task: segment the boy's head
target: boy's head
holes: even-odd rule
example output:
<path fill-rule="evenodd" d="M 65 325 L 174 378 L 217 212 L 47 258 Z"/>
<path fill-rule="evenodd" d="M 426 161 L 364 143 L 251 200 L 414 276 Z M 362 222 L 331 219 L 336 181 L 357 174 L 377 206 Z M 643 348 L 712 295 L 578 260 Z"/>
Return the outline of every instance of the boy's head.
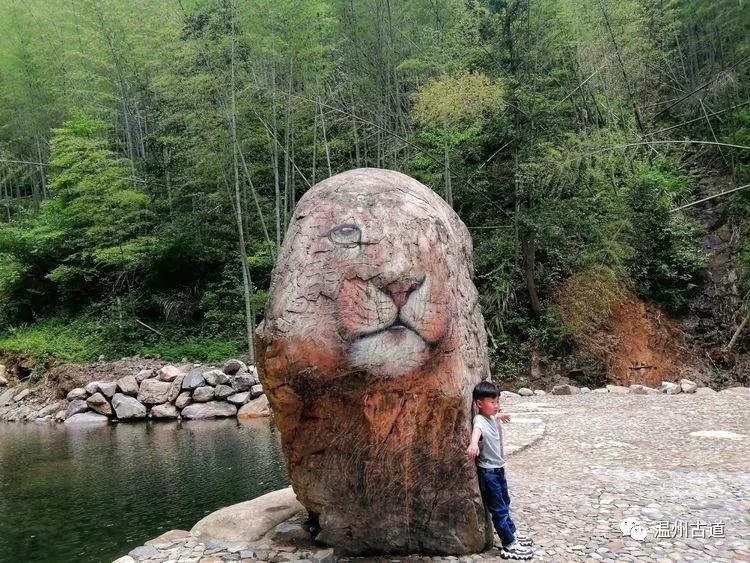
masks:
<path fill-rule="evenodd" d="M 497 386 L 490 382 L 483 381 L 476 385 L 473 391 L 473 401 L 475 406 L 479 413 L 485 416 L 492 416 L 498 413 L 499 405 L 499 401 L 500 391 Z"/>

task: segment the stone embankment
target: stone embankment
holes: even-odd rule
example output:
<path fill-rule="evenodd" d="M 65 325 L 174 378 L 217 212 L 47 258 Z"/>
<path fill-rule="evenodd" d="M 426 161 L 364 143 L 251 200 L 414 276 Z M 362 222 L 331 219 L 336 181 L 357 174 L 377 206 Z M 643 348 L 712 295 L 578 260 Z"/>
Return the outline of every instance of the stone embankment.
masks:
<path fill-rule="evenodd" d="M 246 366 L 242 361 L 231 359 L 220 368 L 191 364 L 181 366 L 165 365 L 158 369 L 148 368 L 112 381 L 95 381 L 69 391 L 64 399 L 45 401 L 42 405 L 34 401 L 34 388 L 23 383 L 0 390 L 0 420 L 17 421 L 63 422 L 67 425 L 105 423 L 110 420 L 131 421 L 150 419 L 200 419 L 226 417 L 251 418 L 270 415 L 270 409 L 254 366 Z M 0 382 L 4 387 L 9 384 L 4 367 L 0 371 Z"/>

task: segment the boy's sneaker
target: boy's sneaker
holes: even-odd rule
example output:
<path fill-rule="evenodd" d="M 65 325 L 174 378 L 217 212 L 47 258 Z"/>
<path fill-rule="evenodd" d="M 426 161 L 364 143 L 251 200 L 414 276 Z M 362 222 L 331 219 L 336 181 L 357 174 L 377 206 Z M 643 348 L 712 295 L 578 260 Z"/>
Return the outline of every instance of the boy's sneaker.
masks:
<path fill-rule="evenodd" d="M 521 560 L 531 560 L 533 556 L 532 550 L 528 547 L 521 546 L 517 541 L 513 541 L 512 543 L 501 548 L 500 553 L 500 557 L 504 559 Z"/>
<path fill-rule="evenodd" d="M 526 535 L 520 534 L 516 534 L 515 537 L 515 541 L 519 544 L 524 547 L 531 547 L 533 543 L 533 541 L 531 537 Z"/>

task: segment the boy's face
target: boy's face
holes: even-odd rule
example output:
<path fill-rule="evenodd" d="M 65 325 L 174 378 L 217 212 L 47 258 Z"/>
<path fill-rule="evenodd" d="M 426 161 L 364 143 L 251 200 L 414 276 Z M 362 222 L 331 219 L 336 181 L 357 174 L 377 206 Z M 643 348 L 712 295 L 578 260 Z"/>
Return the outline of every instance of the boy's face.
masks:
<path fill-rule="evenodd" d="M 499 409 L 499 397 L 486 397 L 475 401 L 476 406 L 479 413 L 484 416 L 492 416 L 496 415 Z"/>

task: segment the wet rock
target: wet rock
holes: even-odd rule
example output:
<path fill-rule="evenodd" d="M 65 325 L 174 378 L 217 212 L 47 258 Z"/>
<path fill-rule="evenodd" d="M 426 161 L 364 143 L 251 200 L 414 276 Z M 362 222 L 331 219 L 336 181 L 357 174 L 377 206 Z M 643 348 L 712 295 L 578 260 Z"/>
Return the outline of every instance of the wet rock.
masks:
<path fill-rule="evenodd" d="M 221 370 L 211 370 L 204 372 L 203 376 L 205 380 L 209 385 L 214 386 L 225 384 L 230 381 L 230 377 Z"/>
<path fill-rule="evenodd" d="M 224 365 L 222 369 L 223 372 L 228 375 L 234 375 L 240 372 L 247 372 L 247 367 L 245 363 L 239 360 L 235 359 L 229 359 Z"/>
<path fill-rule="evenodd" d="M 266 395 L 262 395 L 262 396 L 248 403 L 241 407 L 237 414 L 238 419 L 249 419 L 270 416 L 271 412 L 270 406 Z"/>
<path fill-rule="evenodd" d="M 161 381 L 168 382 L 172 382 L 182 373 L 178 367 L 171 365 L 166 365 L 159 370 L 157 378 Z"/>
<path fill-rule="evenodd" d="M 135 398 L 121 393 L 116 393 L 113 398 L 112 403 L 113 407 L 118 419 L 128 420 L 129 419 L 141 419 L 147 417 L 147 408 Z"/>
<path fill-rule="evenodd" d="M 206 402 L 211 401 L 214 397 L 215 392 L 213 388 L 208 386 L 203 386 L 205 387 L 200 387 L 193 391 L 193 400 L 197 402 Z"/>
<path fill-rule="evenodd" d="M 150 410 L 152 418 L 165 419 L 173 419 L 178 417 L 178 411 L 174 404 L 166 403 L 164 404 L 156 405 Z"/>
<path fill-rule="evenodd" d="M 66 419 L 80 413 L 83 413 L 89 410 L 89 406 L 85 401 L 77 399 L 71 402 L 68 407 L 66 413 Z"/>
<path fill-rule="evenodd" d="M 140 384 L 145 380 L 150 379 L 156 376 L 156 371 L 153 369 L 145 369 L 138 372 L 135 377 L 136 381 Z"/>
<path fill-rule="evenodd" d="M 222 401 L 212 401 L 205 403 L 195 403 L 187 406 L 182 410 L 181 414 L 184 419 L 200 419 L 222 417 L 229 417 L 237 415 L 237 407 L 229 403 Z"/>
<path fill-rule="evenodd" d="M 192 367 L 186 376 L 183 380 L 182 385 L 182 390 L 193 390 L 205 384 L 205 380 L 203 374 L 205 370 L 201 367 Z"/>
<path fill-rule="evenodd" d="M 151 405 L 167 402 L 171 385 L 171 383 L 154 379 L 145 379 L 140 386 L 138 396 L 138 401 L 144 404 Z"/>
<path fill-rule="evenodd" d="M 112 408 L 107 399 L 102 393 L 98 392 L 93 395 L 86 400 L 86 402 L 90 409 L 102 415 L 108 416 L 113 413 Z"/>
<path fill-rule="evenodd" d="M 106 416 L 93 412 L 83 412 L 81 413 L 75 414 L 66 418 L 64 423 L 66 426 L 71 425 L 98 424 L 105 424 L 109 421 Z"/>
<path fill-rule="evenodd" d="M 242 405 L 246 403 L 250 400 L 250 391 L 246 392 L 234 394 L 227 397 L 227 401 L 233 404 L 238 405 Z"/>
<path fill-rule="evenodd" d="M 214 397 L 217 399 L 223 399 L 227 398 L 231 395 L 235 393 L 231 386 L 225 385 L 217 385 L 214 391 Z"/>
<path fill-rule="evenodd" d="M 137 396 L 139 388 L 138 380 L 135 376 L 129 375 L 122 378 L 117 381 L 117 386 L 122 394 L 132 396 Z"/>

